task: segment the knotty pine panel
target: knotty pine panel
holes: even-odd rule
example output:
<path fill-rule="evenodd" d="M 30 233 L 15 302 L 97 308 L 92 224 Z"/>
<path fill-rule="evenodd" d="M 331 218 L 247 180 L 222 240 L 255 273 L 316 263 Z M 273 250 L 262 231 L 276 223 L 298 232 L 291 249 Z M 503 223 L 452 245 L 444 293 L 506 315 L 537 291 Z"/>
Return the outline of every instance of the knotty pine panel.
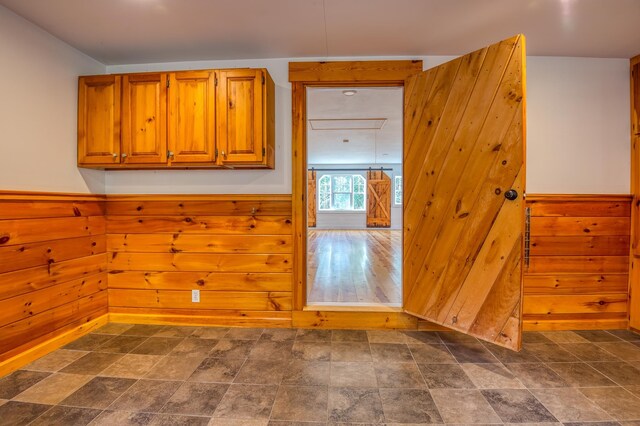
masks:
<path fill-rule="evenodd" d="M 292 278 L 290 273 L 259 273 L 237 272 L 230 273 L 210 272 L 156 272 L 134 271 L 122 271 L 114 270 L 109 273 L 108 283 L 111 288 L 128 289 L 169 290 L 182 290 L 188 288 L 212 291 L 258 291 L 281 292 L 291 291 Z"/>
<path fill-rule="evenodd" d="M 565 328 L 607 328 L 625 326 L 629 306 L 628 287 L 631 198 L 627 196 L 569 195 L 527 195 L 527 205 L 531 210 L 530 258 L 528 267 L 524 271 L 524 287 L 523 316 L 526 329 Z"/>
<path fill-rule="evenodd" d="M 45 340 L 53 338 L 86 321 L 108 313 L 106 240 L 105 229 L 105 201 L 92 195 L 1 192 L 0 197 L 0 336 L 0 361 L 31 348 Z"/>
<path fill-rule="evenodd" d="M 114 197 L 107 204 L 107 245 L 109 272 L 108 279 L 110 312 L 123 318 L 144 320 L 143 315 L 153 315 L 156 321 L 168 321 L 172 318 L 179 322 L 187 322 L 186 318 L 192 318 L 194 323 L 232 325 L 291 326 L 293 252 L 290 196 L 253 195 L 205 196 L 155 196 Z M 200 303 L 192 303 L 191 290 L 200 290 Z M 272 312 L 281 312 L 287 314 L 274 320 Z"/>
<path fill-rule="evenodd" d="M 276 237 L 269 235 L 217 235 L 163 234 L 112 234 L 107 237 L 108 250 L 112 252 L 178 253 L 254 253 L 258 254 L 271 253 L 292 253 L 292 235 L 283 235 Z"/>
<path fill-rule="evenodd" d="M 107 216 L 107 234 L 143 233 L 187 233 L 200 234 L 271 235 L 291 235 L 291 218 L 280 216 L 147 216 Z"/>

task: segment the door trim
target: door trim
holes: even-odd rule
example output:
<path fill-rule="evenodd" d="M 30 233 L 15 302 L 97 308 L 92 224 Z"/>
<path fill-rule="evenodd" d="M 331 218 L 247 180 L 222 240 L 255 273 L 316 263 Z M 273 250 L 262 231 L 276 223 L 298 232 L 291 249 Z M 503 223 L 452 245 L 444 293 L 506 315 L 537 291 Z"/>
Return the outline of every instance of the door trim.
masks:
<path fill-rule="evenodd" d="M 357 87 L 403 86 L 406 78 L 423 70 L 422 60 L 402 60 L 398 61 L 348 61 L 326 62 L 289 62 L 289 80 L 292 84 L 292 187 L 293 249 L 293 311 L 302 311 L 306 305 L 307 291 L 307 241 L 306 237 L 307 225 L 306 209 L 307 177 L 306 102 L 306 87 L 338 87 L 342 86 Z"/>

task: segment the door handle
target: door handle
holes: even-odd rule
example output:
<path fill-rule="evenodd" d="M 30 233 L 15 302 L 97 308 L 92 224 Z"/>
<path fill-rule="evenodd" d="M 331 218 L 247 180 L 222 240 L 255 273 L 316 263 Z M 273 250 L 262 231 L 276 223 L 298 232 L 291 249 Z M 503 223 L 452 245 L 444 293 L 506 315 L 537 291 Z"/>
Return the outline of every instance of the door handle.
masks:
<path fill-rule="evenodd" d="M 504 195 L 506 199 L 512 201 L 516 199 L 517 199 L 518 195 L 517 191 L 513 189 L 509 189 L 511 190 L 506 191 Z"/>

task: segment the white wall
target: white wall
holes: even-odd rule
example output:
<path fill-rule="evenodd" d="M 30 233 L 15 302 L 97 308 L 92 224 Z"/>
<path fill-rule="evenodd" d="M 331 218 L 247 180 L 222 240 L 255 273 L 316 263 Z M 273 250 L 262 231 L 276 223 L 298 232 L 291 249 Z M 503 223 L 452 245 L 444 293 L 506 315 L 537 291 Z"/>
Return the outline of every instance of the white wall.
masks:
<path fill-rule="evenodd" d="M 288 81 L 288 62 L 294 59 L 189 62 L 105 67 L 0 6 L 0 55 L 3 65 L 0 69 L 0 146 L 4 160 L 0 172 L 0 190 L 19 190 L 112 193 L 291 193 L 291 93 Z M 76 168 L 76 99 L 78 75 L 137 71 L 215 68 L 221 67 L 267 67 L 276 84 L 276 169 L 243 171 L 210 170 L 190 171 L 96 171 Z M 629 82 L 628 59 L 615 59 L 528 57 L 527 125 L 527 193 L 629 193 Z M 449 57 L 424 57 L 425 68 L 437 65 Z"/>
<path fill-rule="evenodd" d="M 629 145 L 629 77 L 628 60 L 624 59 L 527 57 L 527 193 L 629 193 L 630 150 Z M 110 193 L 291 193 L 291 94 L 288 79 L 288 62 L 298 59 L 283 59 L 234 61 L 210 61 L 118 66 L 107 67 L 108 72 L 123 72 L 231 67 L 267 67 L 276 84 L 276 130 L 277 148 L 276 169 L 271 171 L 111 171 L 106 173 L 106 191 Z M 451 57 L 422 57 L 426 68 L 438 65 Z"/>
<path fill-rule="evenodd" d="M 630 102 L 629 61 L 624 59 L 565 58 L 551 57 L 527 57 L 527 193 L 630 193 Z"/>
<path fill-rule="evenodd" d="M 0 6 L 0 132 L 0 146 L 2 157 L 0 169 L 0 190 L 52 191 L 88 193 L 104 193 L 104 173 L 100 171 L 79 170 L 76 165 L 77 115 L 77 77 L 82 74 L 100 74 L 105 72 L 105 66 L 74 49 L 25 20 Z"/>

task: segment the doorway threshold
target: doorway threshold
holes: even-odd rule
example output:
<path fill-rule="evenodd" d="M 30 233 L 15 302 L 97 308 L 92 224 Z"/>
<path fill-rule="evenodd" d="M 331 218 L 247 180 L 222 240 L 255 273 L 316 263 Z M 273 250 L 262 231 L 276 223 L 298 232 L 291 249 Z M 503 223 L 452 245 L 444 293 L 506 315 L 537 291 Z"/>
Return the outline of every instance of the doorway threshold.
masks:
<path fill-rule="evenodd" d="M 331 302 L 315 302 L 305 306 L 302 311 L 322 311 L 345 312 L 403 312 L 401 303 L 393 304 L 367 303 L 355 303 L 351 302 L 347 303 Z"/>

